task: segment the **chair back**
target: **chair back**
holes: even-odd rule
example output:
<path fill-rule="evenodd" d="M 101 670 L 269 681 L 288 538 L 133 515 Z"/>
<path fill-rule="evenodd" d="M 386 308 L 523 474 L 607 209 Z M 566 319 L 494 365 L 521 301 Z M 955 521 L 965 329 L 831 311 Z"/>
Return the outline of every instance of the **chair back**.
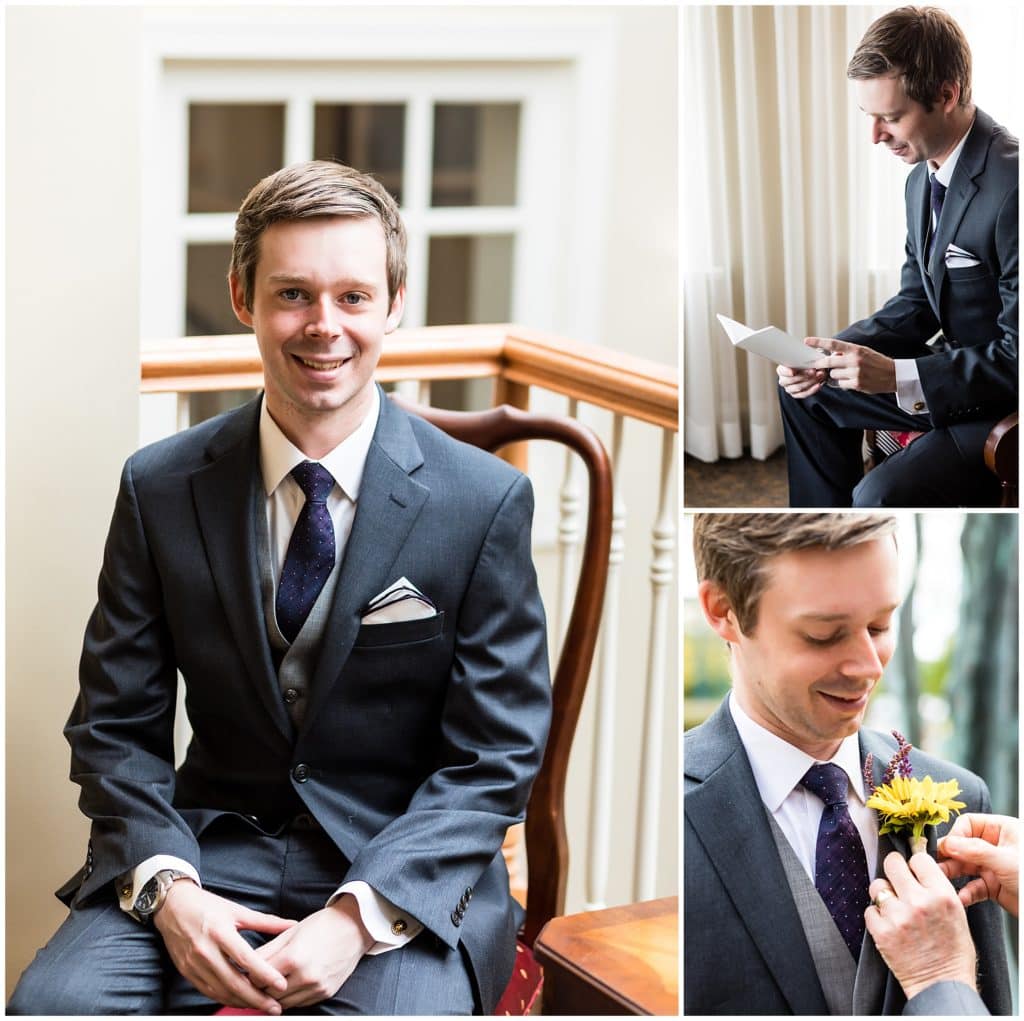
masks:
<path fill-rule="evenodd" d="M 535 414 L 504 405 L 480 412 L 457 412 L 416 405 L 392 394 L 391 400 L 458 439 L 493 452 L 512 443 L 540 439 L 562 443 L 580 456 L 587 470 L 589 486 L 587 527 L 576 591 L 562 647 L 553 674 L 551 727 L 542 765 L 533 787 L 526 812 L 527 900 L 523 939 L 529 947 L 547 921 L 563 912 L 569 860 L 564 811 L 564 793 L 570 751 L 596 646 L 608 572 L 612 514 L 612 477 L 610 463 L 601 441 L 592 430 L 572 418 Z"/>

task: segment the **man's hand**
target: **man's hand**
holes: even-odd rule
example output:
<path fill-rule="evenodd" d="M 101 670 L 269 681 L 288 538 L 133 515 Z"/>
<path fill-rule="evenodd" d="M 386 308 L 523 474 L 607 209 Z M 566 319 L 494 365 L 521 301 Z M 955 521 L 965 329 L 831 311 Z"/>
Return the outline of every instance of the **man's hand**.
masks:
<path fill-rule="evenodd" d="M 865 911 L 866 926 L 885 962 L 899 982 L 908 999 L 939 981 L 957 981 L 976 989 L 976 956 L 964 908 L 947 878 L 928 854 L 913 854 L 908 864 L 898 852 L 891 852 L 884 860 L 884 870 L 888 879 L 874 879 L 869 888 L 873 903 Z"/>
<path fill-rule="evenodd" d="M 255 952 L 240 934 L 240 929 L 279 935 L 297 924 L 293 921 L 251 910 L 202 889 L 193 883 L 182 880 L 173 884 L 153 920 L 178 971 L 204 995 L 223 1005 L 252 1008 L 270 1014 L 281 1014 L 281 1007 L 273 994 L 280 994 L 288 984 L 283 976 Z"/>
<path fill-rule="evenodd" d="M 1014 916 L 1018 916 L 1019 852 L 1019 820 L 1006 816 L 967 813 L 958 817 L 950 831 L 938 844 L 939 855 L 945 859 L 938 866 L 951 879 L 963 876 L 977 876 L 958 891 L 960 900 L 966 906 L 991 898 Z"/>
<path fill-rule="evenodd" d="M 810 396 L 818 391 L 828 378 L 825 371 L 818 369 L 807 369 L 793 368 L 780 365 L 776 368 L 779 384 L 792 397 L 800 399 Z"/>
<path fill-rule="evenodd" d="M 827 371 L 830 379 L 838 388 L 872 394 L 883 393 L 896 393 L 897 388 L 895 364 L 893 360 L 870 348 L 832 338 L 806 337 L 804 342 L 807 346 L 831 353 L 814 363 L 813 370 Z"/>
<path fill-rule="evenodd" d="M 349 977 L 360 960 L 374 942 L 361 920 L 356 900 L 351 894 L 344 894 L 331 905 L 308 916 L 296 925 L 259 948 L 256 953 L 287 979 L 287 988 L 272 991 L 282 1008 L 294 1008 L 318 1003 L 333 996 Z"/>

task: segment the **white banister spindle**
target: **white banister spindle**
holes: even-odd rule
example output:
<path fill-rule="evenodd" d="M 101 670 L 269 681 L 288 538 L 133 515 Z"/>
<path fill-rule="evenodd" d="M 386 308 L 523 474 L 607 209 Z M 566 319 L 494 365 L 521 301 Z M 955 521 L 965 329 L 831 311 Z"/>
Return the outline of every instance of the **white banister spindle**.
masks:
<path fill-rule="evenodd" d="M 417 402 L 424 406 L 430 406 L 432 397 L 431 380 L 419 380 L 418 385 Z"/>
<path fill-rule="evenodd" d="M 560 494 L 560 515 L 558 531 L 559 573 L 556 631 L 559 649 L 567 627 L 576 585 L 576 554 L 581 538 L 580 515 L 581 504 L 580 487 L 577 476 L 577 459 L 572 451 L 567 450 L 563 482 Z M 570 399 L 568 413 L 571 418 L 577 418 L 578 402 L 574 399 Z"/>
<path fill-rule="evenodd" d="M 602 621 L 597 677 L 596 714 L 593 747 L 585 910 L 600 910 L 606 906 L 612 830 L 612 817 L 615 756 L 614 731 L 619 628 L 619 567 L 623 561 L 626 509 L 621 487 L 615 484 L 613 494 L 613 512 L 608 574 Z M 622 463 L 623 415 L 616 414 L 613 418 L 612 450 L 611 454 L 613 471 L 616 476 Z"/>
<path fill-rule="evenodd" d="M 176 406 L 176 431 L 179 432 L 189 428 L 191 423 L 191 394 L 187 392 L 178 392 Z"/>
<path fill-rule="evenodd" d="M 640 807 L 634 887 L 634 899 L 640 901 L 653 899 L 655 891 L 661 788 L 661 766 L 663 742 L 663 716 L 665 673 L 668 644 L 671 635 L 668 610 L 670 605 L 676 543 L 676 503 L 672 484 L 676 434 L 666 429 L 663 436 L 658 516 L 653 530 L 653 556 L 651 569 L 652 599 L 648 653 L 647 684 L 640 783 Z"/>
<path fill-rule="evenodd" d="M 402 380 L 395 383 L 393 391 L 403 398 L 414 403 L 429 403 L 429 393 L 427 401 L 424 401 L 422 397 L 421 382 L 417 380 Z"/>

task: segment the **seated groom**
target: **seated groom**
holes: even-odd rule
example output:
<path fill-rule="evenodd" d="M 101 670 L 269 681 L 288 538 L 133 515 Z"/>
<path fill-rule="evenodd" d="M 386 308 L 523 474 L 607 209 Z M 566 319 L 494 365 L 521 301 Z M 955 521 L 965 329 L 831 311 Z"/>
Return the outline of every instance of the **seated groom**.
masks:
<path fill-rule="evenodd" d="M 684 737 L 684 1013 L 705 1015 L 788 1014 L 878 1015 L 902 1013 L 908 1001 L 864 929 L 871 877 L 878 876 L 889 852 L 909 853 L 905 837 L 880 834 L 874 810 L 867 809 L 863 762 L 872 753 L 876 783 L 897 746 L 890 737 L 860 728 L 868 700 L 894 650 L 893 619 L 899 601 L 895 520 L 887 515 L 827 514 L 705 514 L 694 517 L 694 543 L 701 607 L 709 625 L 729 646 L 733 691 L 711 717 Z M 979 961 L 975 987 L 992 1014 L 1009 1014 L 1011 1004 L 999 909 L 990 902 L 969 907 L 965 914 Z M 915 776 L 958 780 L 967 812 L 989 812 L 989 791 L 977 776 L 914 750 L 910 757 Z M 930 832 L 929 850 L 934 856 L 937 833 Z"/>
<path fill-rule="evenodd" d="M 847 507 L 998 506 L 1000 483 L 984 462 L 984 445 L 994 424 L 1018 408 L 1018 140 L 972 102 L 971 50 L 962 31 L 946 11 L 933 7 L 903 7 L 883 15 L 869 27 L 850 60 L 846 76 L 854 82 L 858 104 L 869 120 L 871 142 L 885 145 L 898 160 L 913 165 L 905 189 L 907 235 L 899 292 L 874 314 L 830 338 L 807 338 L 805 342 L 823 352 L 810 370 L 778 368 L 780 405 L 785 430 L 791 507 Z M 864 429 L 924 433 L 864 476 L 862 446 Z"/>
<path fill-rule="evenodd" d="M 82 810 L 92 821 L 84 867 L 58 894 L 71 907 L 66 921 L 22 976 L 7 1009 L 14 1014 L 212 1013 L 218 1003 L 279 1013 L 398 1015 L 491 1013 L 511 975 L 519 917 L 500 850 L 507 827 L 520 820 L 542 756 L 551 711 L 545 626 L 531 555 L 532 492 L 527 478 L 489 454 L 457 442 L 386 400 L 373 378 L 384 340 L 401 319 L 405 290 L 405 234 L 395 202 L 375 180 L 340 164 L 318 160 L 286 168 L 256 184 L 238 214 L 229 281 L 236 316 L 256 332 L 266 389 L 253 403 L 136 452 L 124 469 L 81 661 L 80 691 L 66 728 Z M 172 733 L 179 671 L 193 735 L 183 765 L 175 772 Z"/>

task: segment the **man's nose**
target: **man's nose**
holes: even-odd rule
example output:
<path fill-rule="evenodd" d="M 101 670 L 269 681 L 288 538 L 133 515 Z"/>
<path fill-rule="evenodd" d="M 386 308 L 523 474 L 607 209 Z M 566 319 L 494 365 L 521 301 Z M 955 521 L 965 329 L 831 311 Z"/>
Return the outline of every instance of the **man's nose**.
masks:
<path fill-rule="evenodd" d="M 891 137 L 882 121 L 877 119 L 872 121 L 872 141 L 874 145 Z"/>
<path fill-rule="evenodd" d="M 317 301 L 309 304 L 309 316 L 305 328 L 306 335 L 316 337 L 334 337 L 340 333 L 339 319 L 336 308 L 330 297 L 326 296 Z"/>
<path fill-rule="evenodd" d="M 876 680 L 881 677 L 884 667 L 877 645 L 877 637 L 866 629 L 852 637 L 844 650 L 845 654 L 840 670 L 847 676 L 859 679 L 869 679 Z"/>

